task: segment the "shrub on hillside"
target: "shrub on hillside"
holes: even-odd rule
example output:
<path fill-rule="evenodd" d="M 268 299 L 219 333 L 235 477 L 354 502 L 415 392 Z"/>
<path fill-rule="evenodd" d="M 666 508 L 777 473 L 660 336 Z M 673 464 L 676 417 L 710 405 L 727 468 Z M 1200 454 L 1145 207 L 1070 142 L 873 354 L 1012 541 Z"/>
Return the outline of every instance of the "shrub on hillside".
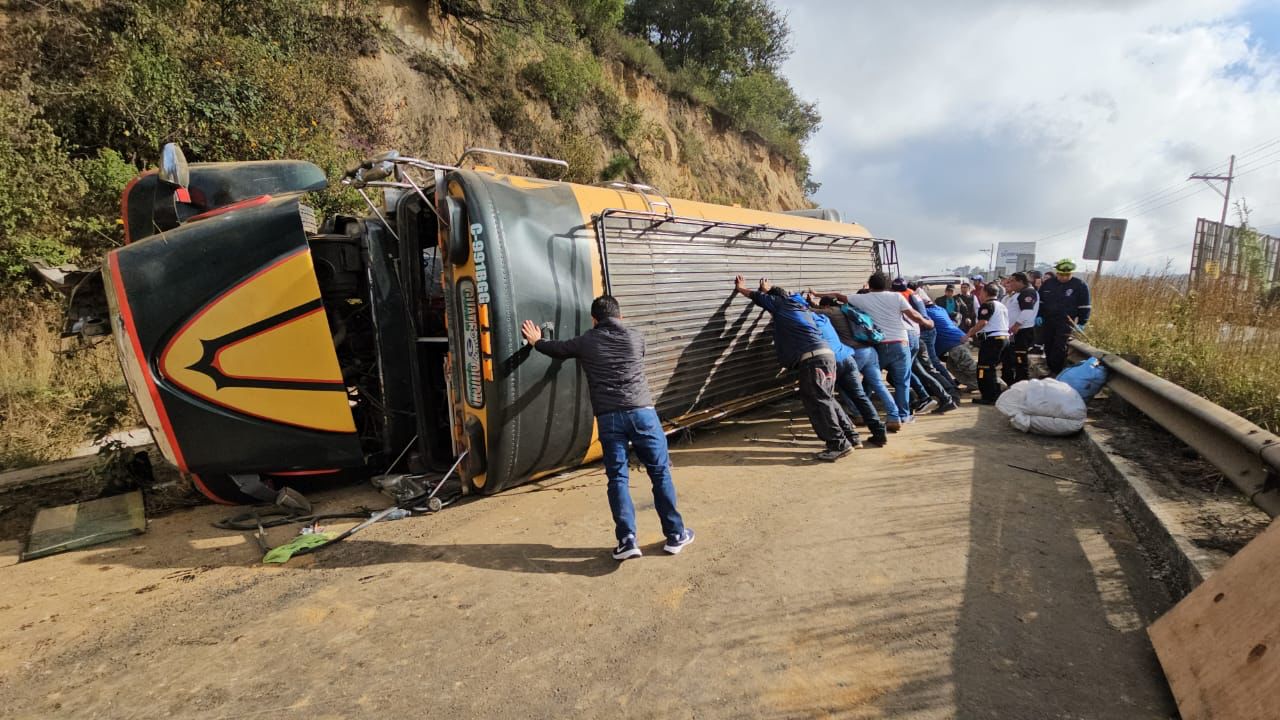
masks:
<path fill-rule="evenodd" d="M 10 288 L 25 275 L 26 257 L 41 257 L 53 262 L 63 262 L 75 256 L 76 250 L 67 242 L 71 237 L 68 220 L 86 189 L 84 181 L 68 158 L 63 144 L 46 121 L 41 118 L 39 108 L 30 101 L 28 84 L 21 81 L 15 89 L 0 90 L 0 283 Z"/>
<path fill-rule="evenodd" d="M 191 162 L 296 157 L 312 160 L 329 171 L 341 171 L 355 156 L 340 140 L 327 111 L 340 85 L 345 60 L 377 49 L 376 28 L 368 14 L 368 0 L 349 0 L 336 7 L 322 0 L 295 0 L 254 4 L 199 0 L 110 0 L 99 3 L 62 2 L 15 16 L 0 41 L 0 69 L 10 78 L 0 92 L 0 120 L 7 130 L 0 142 L 0 282 L 12 290 L 29 255 L 59 263 L 84 251 L 92 258 L 120 242 L 119 192 L 132 175 L 154 163 L 164 142 L 181 141 Z M 335 188 L 314 200 L 323 209 L 354 209 L 358 204 L 350 192 Z M 344 15 L 344 33 L 333 33 L 334 12 Z"/>
<path fill-rule="evenodd" d="M 581 55 L 567 47 L 556 45 L 548 48 L 544 58 L 527 66 L 522 75 L 531 84 L 538 88 L 543 97 L 547 100 L 555 117 L 562 120 L 572 118 L 601 83 L 602 74 L 599 64 L 592 57 Z"/>

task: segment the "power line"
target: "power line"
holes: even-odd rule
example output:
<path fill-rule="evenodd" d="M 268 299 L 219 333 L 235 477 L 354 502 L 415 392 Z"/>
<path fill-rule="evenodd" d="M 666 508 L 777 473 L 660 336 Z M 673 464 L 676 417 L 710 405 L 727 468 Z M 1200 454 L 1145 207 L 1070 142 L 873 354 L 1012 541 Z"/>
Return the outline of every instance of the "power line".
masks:
<path fill-rule="evenodd" d="M 1184 187 L 1187 180 L 1184 179 L 1159 191 L 1145 195 L 1141 198 L 1121 206 L 1114 211 L 1116 213 L 1121 213 L 1133 206 L 1141 205 L 1145 203 L 1169 192 Z"/>
<path fill-rule="evenodd" d="M 1185 193 L 1186 183 L 1190 182 L 1190 178 L 1156 191 L 1148 193 L 1113 210 L 1111 214 L 1117 215 L 1128 212 L 1130 217 L 1138 217 L 1197 195 L 1210 187 L 1200 187 L 1193 192 Z M 1280 144 L 1280 135 L 1252 146 L 1236 156 L 1237 160 L 1251 156 L 1261 151 Z M 1038 243 L 1050 240 L 1087 229 L 1088 225 L 1078 225 L 1067 229 L 1038 238 L 1034 242 Z M 1266 167 L 1274 163 L 1261 166 L 1254 165 L 1258 162 L 1280 154 L 1280 150 L 1276 150 L 1260 158 L 1255 158 L 1245 165 L 1250 166 L 1250 172 Z M 1230 160 L 1218 164 L 1199 174 L 1208 175 L 1231 165 Z M 1248 173 L 1237 173 L 1237 177 Z"/>
<path fill-rule="evenodd" d="M 1248 171 L 1238 174 L 1237 177 L 1250 174 L 1252 173 L 1280 163 L 1280 159 L 1277 159 L 1270 162 L 1260 166 L 1251 167 Z"/>
<path fill-rule="evenodd" d="M 1169 198 L 1181 191 L 1184 184 L 1199 175 L 1211 175 L 1221 168 L 1230 166 L 1230 161 L 1226 161 L 1205 171 L 1194 175 L 1181 183 L 1171 186 L 1172 190 L 1164 190 L 1148 196 L 1141 200 L 1129 203 L 1112 212 L 1119 214 L 1127 210 L 1135 211 Z M 1280 137 L 1254 146 L 1242 153 L 1236 156 L 1237 160 L 1251 155 L 1276 145 L 1280 145 Z M 1236 169 L 1249 166 L 1263 160 L 1280 155 L 1280 148 L 1259 158 L 1255 158 L 1247 163 L 1237 165 Z"/>
<path fill-rule="evenodd" d="M 1170 200 L 1164 203 L 1147 208 L 1139 212 L 1131 213 L 1128 218 L 1139 217 L 1190 198 L 1204 192 L 1210 188 L 1208 185 L 1196 188 L 1192 191 Z"/>
<path fill-rule="evenodd" d="M 1274 145 L 1280 144 L 1280 137 L 1276 137 L 1247 149 L 1241 153 L 1236 157 L 1240 158 L 1249 156 L 1261 150 Z"/>
<path fill-rule="evenodd" d="M 1137 210 L 1143 206 L 1159 202 L 1178 193 L 1188 180 L 1184 180 L 1160 190 L 1145 195 L 1119 207 L 1112 212 L 1118 214 L 1128 210 Z M 1280 144 L 1280 137 L 1276 137 L 1253 146 L 1240 153 L 1236 157 L 1238 161 Z M 1202 172 L 1194 174 L 1209 175 L 1229 166 L 1230 161 L 1224 161 Z M 1276 155 L 1280 154 L 1280 149 L 1277 149 L 1260 158 L 1256 158 L 1246 163 L 1242 163 L 1241 166 L 1246 166 Z"/>
<path fill-rule="evenodd" d="M 1171 247 L 1165 247 L 1152 251 L 1129 256 L 1124 260 L 1128 261 L 1160 254 L 1165 253 L 1171 254 L 1177 252 L 1193 248 L 1194 242 L 1190 243 L 1186 243 Z"/>
<path fill-rule="evenodd" d="M 1256 165 L 1260 162 L 1269 158 L 1280 156 L 1280 148 L 1261 157 L 1252 160 L 1237 167 L 1237 169 L 1245 167 L 1251 167 Z"/>

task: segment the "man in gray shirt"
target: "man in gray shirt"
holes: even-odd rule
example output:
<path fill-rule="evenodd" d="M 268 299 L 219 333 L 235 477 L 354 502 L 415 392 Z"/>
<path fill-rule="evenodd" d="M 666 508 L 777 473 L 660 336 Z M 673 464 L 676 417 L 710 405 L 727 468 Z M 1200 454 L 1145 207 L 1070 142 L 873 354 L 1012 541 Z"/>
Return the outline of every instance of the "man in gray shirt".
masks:
<path fill-rule="evenodd" d="M 665 431 L 654 407 L 643 366 L 645 343 L 641 333 L 624 325 L 619 305 L 613 296 L 603 295 L 594 300 L 591 307 L 593 328 L 580 336 L 565 340 L 543 340 L 540 328 L 528 319 L 522 325 L 522 336 L 539 352 L 557 359 L 576 359 L 585 372 L 608 480 L 608 496 L 618 543 L 611 556 L 619 561 L 643 555 L 636 541 L 635 513 L 629 487 L 628 443 L 634 446 L 637 455 L 645 465 L 652 483 L 654 502 L 666 540 L 663 550 L 674 555 L 695 539 L 693 530 L 686 527 L 677 508 Z"/>

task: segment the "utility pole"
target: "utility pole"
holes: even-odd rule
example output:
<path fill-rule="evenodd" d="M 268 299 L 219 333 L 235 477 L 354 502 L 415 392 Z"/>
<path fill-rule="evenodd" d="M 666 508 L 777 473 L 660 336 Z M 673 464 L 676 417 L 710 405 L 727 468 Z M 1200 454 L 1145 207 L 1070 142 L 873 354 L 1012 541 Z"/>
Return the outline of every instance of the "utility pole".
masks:
<path fill-rule="evenodd" d="M 989 265 L 987 273 L 988 278 L 993 273 L 994 267 L 994 260 L 995 244 L 991 244 L 990 249 L 983 249 L 979 251 L 989 255 Z"/>
<path fill-rule="evenodd" d="M 1231 188 L 1234 177 L 1234 170 L 1235 154 L 1230 156 L 1227 175 L 1190 175 L 1189 180 L 1202 180 L 1223 197 L 1223 202 L 1220 220 L 1214 239 L 1211 255 L 1211 261 L 1220 264 L 1220 254 L 1225 234 L 1225 221 L 1229 203 Z M 1227 189 L 1223 192 L 1210 181 L 1225 181 Z M 1204 265 L 1203 253 L 1202 251 L 1200 264 Z M 1198 272 L 1200 268 L 1194 268 Z"/>

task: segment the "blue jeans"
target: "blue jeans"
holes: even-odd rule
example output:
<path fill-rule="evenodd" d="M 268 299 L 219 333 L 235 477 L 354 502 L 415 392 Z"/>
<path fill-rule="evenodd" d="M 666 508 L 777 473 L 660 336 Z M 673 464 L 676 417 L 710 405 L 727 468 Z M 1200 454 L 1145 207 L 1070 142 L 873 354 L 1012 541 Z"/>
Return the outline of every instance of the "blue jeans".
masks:
<path fill-rule="evenodd" d="M 863 419 L 874 437 L 884 437 L 885 429 L 874 407 L 866 394 L 862 385 L 862 379 L 854 356 L 850 355 L 842 362 L 837 363 L 837 374 L 836 387 L 845 400 Z"/>
<path fill-rule="evenodd" d="M 886 419 L 898 419 L 897 405 L 884 382 L 879 361 L 879 356 L 875 347 L 854 348 L 854 358 L 862 378 L 862 382 L 865 393 L 870 399 L 873 395 L 879 399 L 885 411 Z"/>
<path fill-rule="evenodd" d="M 906 343 L 899 342 L 895 343 L 880 343 L 876 347 L 881 367 L 887 372 L 889 381 L 894 387 L 895 414 L 890 416 L 890 420 L 901 421 L 910 415 L 910 372 L 911 362 L 910 349 Z"/>
<path fill-rule="evenodd" d="M 937 329 L 931 329 L 929 330 L 922 330 L 921 337 L 921 342 L 934 369 L 939 376 L 954 388 L 958 384 L 946 367 L 944 363 L 939 356 L 936 347 Z"/>
<path fill-rule="evenodd" d="M 664 535 L 669 538 L 679 537 L 684 531 L 683 519 L 676 509 L 676 495 L 671 475 L 667 441 L 661 422 L 654 408 L 646 407 L 611 412 L 596 416 L 599 435 L 608 481 L 608 498 L 615 525 L 616 535 L 619 542 L 636 535 L 635 514 L 629 487 L 628 442 L 633 445 L 637 455 L 646 468 L 652 483 L 655 508 L 659 516 Z"/>
<path fill-rule="evenodd" d="M 926 398 L 931 396 L 944 404 L 954 400 L 958 402 L 958 394 L 953 385 L 948 383 L 940 376 L 935 373 L 925 351 L 924 347 L 920 347 L 913 360 L 913 378 L 923 389 L 919 391 L 921 398 Z"/>
<path fill-rule="evenodd" d="M 927 397 L 929 393 L 922 380 L 918 375 L 915 369 L 915 360 L 920 351 L 921 347 L 920 338 L 919 334 L 909 334 L 908 349 L 909 347 L 909 379 L 912 391 L 919 398 Z M 904 415 L 910 415 L 909 409 Z"/>

